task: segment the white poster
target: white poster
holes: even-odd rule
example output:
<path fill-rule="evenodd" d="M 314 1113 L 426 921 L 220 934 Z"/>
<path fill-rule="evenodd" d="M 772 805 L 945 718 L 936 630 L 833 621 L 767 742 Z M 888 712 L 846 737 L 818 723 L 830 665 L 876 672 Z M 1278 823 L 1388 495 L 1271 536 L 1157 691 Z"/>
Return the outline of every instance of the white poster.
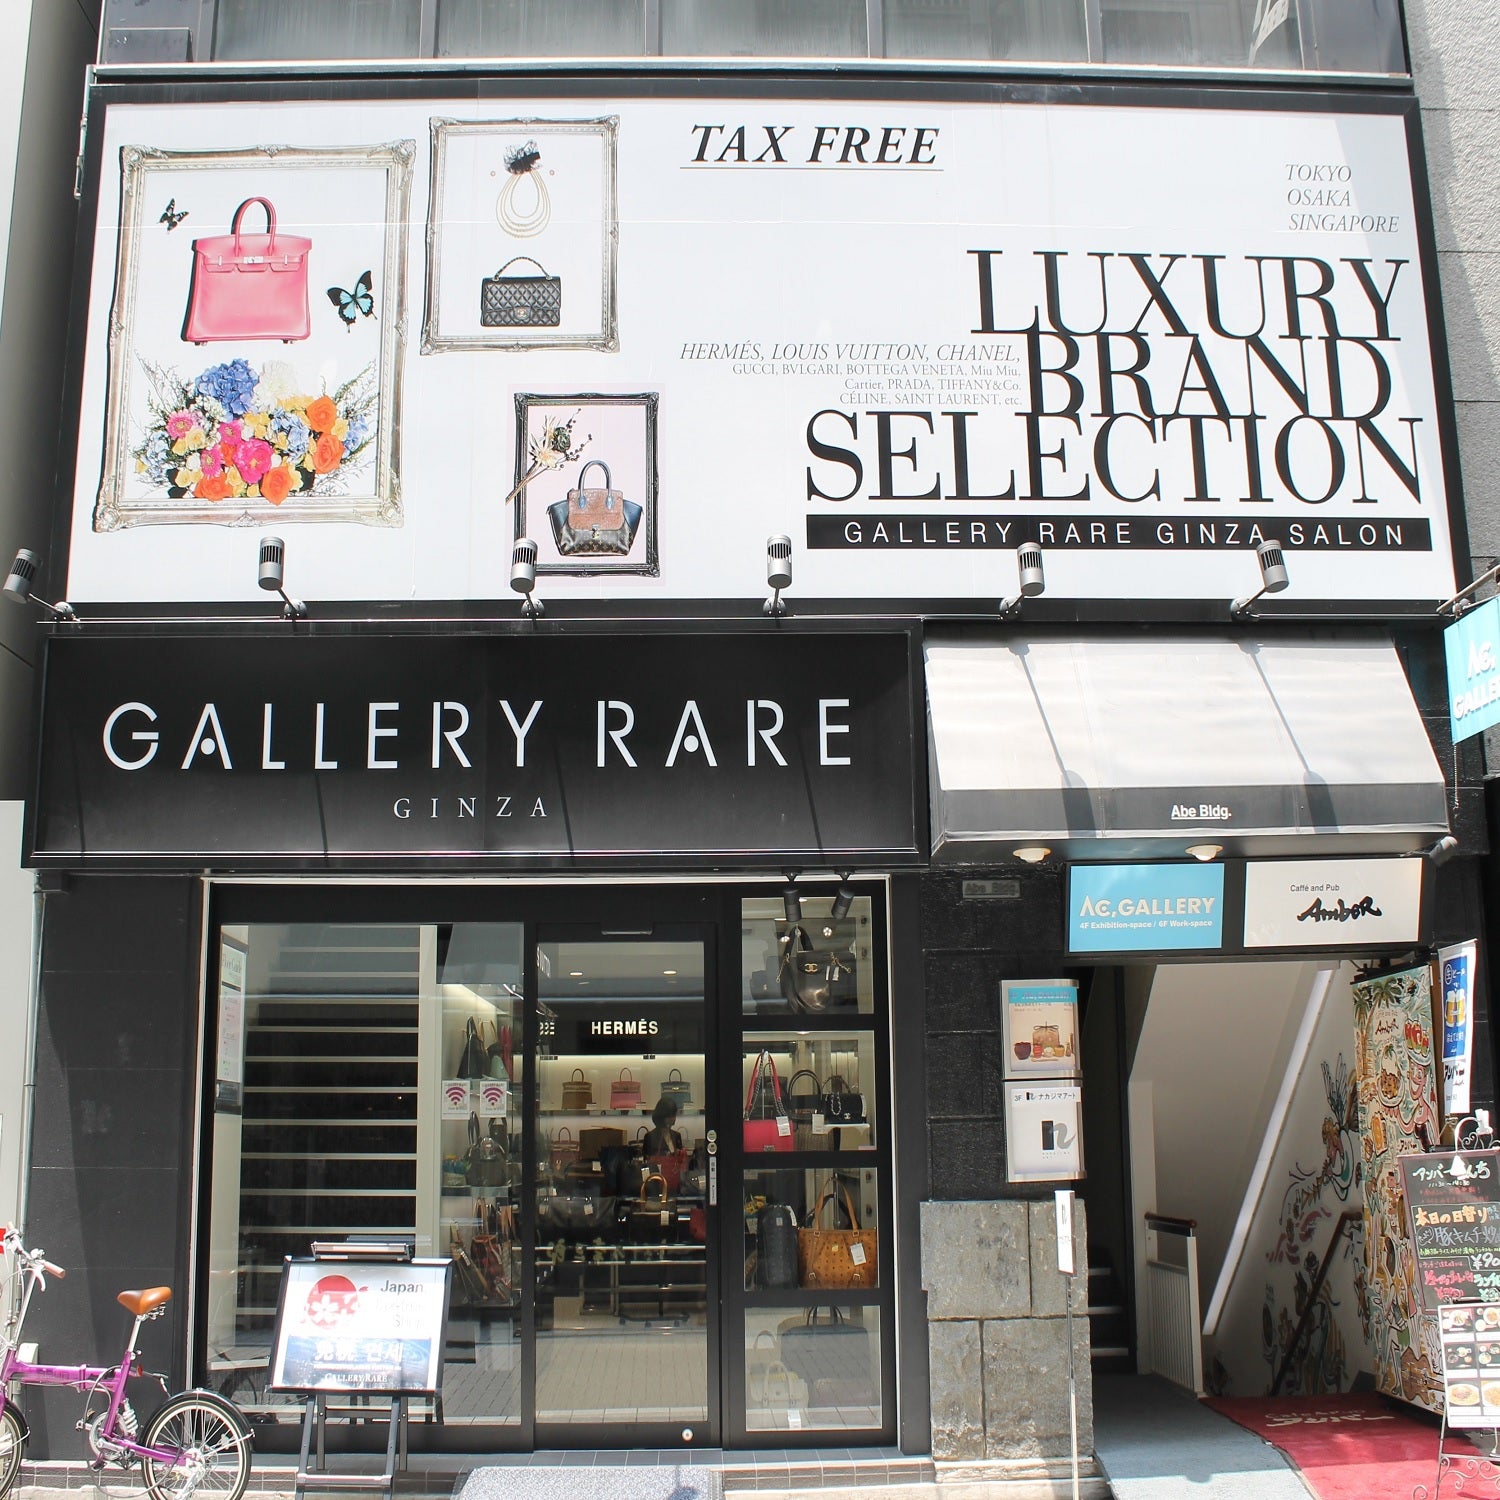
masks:
<path fill-rule="evenodd" d="M 1248 862 L 1246 868 L 1244 943 L 1247 948 L 1345 947 L 1415 941 L 1418 937 L 1423 861 L 1413 858 Z"/>
<path fill-rule="evenodd" d="M 1477 961 L 1477 940 L 1469 940 L 1439 949 L 1438 958 L 1440 972 L 1442 1007 L 1443 1112 L 1445 1116 L 1468 1115 L 1471 1099 L 1471 1075 L 1474 1035 L 1474 1007 Z"/>
<path fill-rule="evenodd" d="M 243 1096 L 245 1034 L 245 1000 L 247 951 L 243 946 L 228 939 L 221 939 L 220 948 L 217 1053 L 215 1077 L 215 1110 L 236 1113 L 242 1108 Z"/>
<path fill-rule="evenodd" d="M 256 536 L 268 526 L 287 537 L 287 585 L 316 612 L 318 600 L 493 600 L 513 610 L 508 568 L 519 535 L 537 541 L 540 597 L 626 603 L 764 597 L 768 535 L 793 539 L 792 608 L 798 599 L 968 606 L 1016 592 L 1016 545 L 1041 544 L 1049 595 L 1075 600 L 1235 599 L 1259 586 L 1255 544 L 1278 540 L 1292 580 L 1280 602 L 1441 599 L 1455 588 L 1420 244 L 1403 112 L 890 100 L 556 98 L 511 105 L 458 100 L 111 105 L 90 126 L 104 131 L 66 594 L 74 601 L 256 601 Z"/>
<path fill-rule="evenodd" d="M 1084 1175 L 1081 1135 L 1081 1087 L 1075 1084 L 1040 1082 L 1029 1084 L 1005 1084 L 1006 1155 L 1008 1178 L 1010 1182 L 1078 1179 Z"/>

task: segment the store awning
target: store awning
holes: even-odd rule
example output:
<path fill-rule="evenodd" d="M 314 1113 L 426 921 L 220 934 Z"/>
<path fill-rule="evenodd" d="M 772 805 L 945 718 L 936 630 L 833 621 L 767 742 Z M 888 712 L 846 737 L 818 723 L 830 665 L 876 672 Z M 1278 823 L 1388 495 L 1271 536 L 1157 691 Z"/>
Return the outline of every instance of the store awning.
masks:
<path fill-rule="evenodd" d="M 1188 845 L 1219 844 L 1226 855 L 1407 852 L 1448 832 L 1444 779 L 1396 652 L 1387 641 L 1370 639 L 1260 640 L 1235 636 L 1133 635 L 1127 638 L 974 639 L 932 633 L 925 647 L 934 859 L 944 862 L 989 863 L 1012 858 L 1017 845 L 1044 845 L 1059 857 L 1102 859 L 1182 856 Z"/>

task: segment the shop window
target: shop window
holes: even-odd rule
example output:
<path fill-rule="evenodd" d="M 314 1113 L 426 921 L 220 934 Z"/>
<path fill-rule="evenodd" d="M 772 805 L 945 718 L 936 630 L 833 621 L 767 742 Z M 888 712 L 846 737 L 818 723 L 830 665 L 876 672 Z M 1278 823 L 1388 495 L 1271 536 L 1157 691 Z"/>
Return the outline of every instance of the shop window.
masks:
<path fill-rule="evenodd" d="M 1004 61 L 1084 61 L 1088 55 L 1083 0 L 884 0 L 885 55 L 893 58 Z"/>
<path fill-rule="evenodd" d="M 493 57 L 638 56 L 647 51 L 642 0 L 444 0 L 438 11 L 437 56 L 446 58 Z"/>
<path fill-rule="evenodd" d="M 742 1006 L 746 1016 L 813 1015 L 832 1020 L 855 1014 L 868 1015 L 875 1011 L 877 983 L 872 960 L 872 911 L 870 897 L 856 897 L 845 915 L 834 917 L 835 896 L 800 896 L 800 915 L 789 916 L 784 898 L 779 895 L 746 899 L 742 904 Z"/>
<path fill-rule="evenodd" d="M 661 0 L 661 51 L 664 55 L 754 57 L 860 57 L 866 54 L 866 0 Z"/>
<path fill-rule="evenodd" d="M 413 58 L 421 54 L 420 37 L 421 0 L 344 0 L 338 4 L 308 4 L 306 0 L 219 0 L 213 52 L 215 61 L 334 59 Z"/>
<path fill-rule="evenodd" d="M 256 1414 L 296 1416 L 295 1399 L 264 1390 L 283 1258 L 309 1255 L 313 1242 L 364 1239 L 408 1241 L 418 1256 L 451 1256 L 455 1264 L 443 1386 L 446 1423 L 520 1421 L 520 1255 L 512 1192 L 519 1180 L 519 1093 L 522 1062 L 521 927 L 507 924 L 337 925 L 307 923 L 225 926 L 220 940 L 210 1206 L 207 1364 L 210 1381 Z"/>
<path fill-rule="evenodd" d="M 1297 6 L 1289 5 L 1284 22 L 1258 38 L 1257 24 L 1265 7 L 1256 0 L 1102 0 L 1101 9 L 1105 61 L 1116 63 L 1148 63 L 1189 67 L 1300 66 L 1297 39 Z"/>

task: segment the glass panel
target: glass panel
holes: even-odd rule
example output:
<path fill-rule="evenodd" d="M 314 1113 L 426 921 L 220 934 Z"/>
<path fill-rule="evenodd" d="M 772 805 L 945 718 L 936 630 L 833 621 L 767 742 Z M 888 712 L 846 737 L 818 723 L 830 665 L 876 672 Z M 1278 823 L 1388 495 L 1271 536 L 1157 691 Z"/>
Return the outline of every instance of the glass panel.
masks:
<path fill-rule="evenodd" d="M 454 1255 L 455 1268 L 444 1377 L 445 1418 L 450 1422 L 515 1423 L 520 1417 L 515 1241 L 510 1196 L 517 1173 L 518 1094 L 505 1070 L 507 1050 L 516 1071 L 523 1052 L 518 1005 L 522 932 L 513 924 L 445 926 L 310 923 L 227 926 L 220 933 L 215 1109 L 212 1122 L 207 1340 L 210 1382 L 260 1417 L 297 1421 L 298 1399 L 265 1391 L 265 1371 L 284 1256 L 307 1256 L 313 1239 L 408 1239 L 419 1256 Z"/>
<path fill-rule="evenodd" d="M 1088 56 L 1083 0 L 943 0 L 884 0 L 885 48 L 887 57 L 906 59 L 946 59 L 1082 61 Z"/>
<path fill-rule="evenodd" d="M 539 985 L 537 1283 L 537 1420 L 548 1424 L 705 1420 L 708 1400 L 707 1225 L 704 1201 L 708 1164 L 704 1135 L 705 1033 L 703 944 L 654 941 L 540 943 L 538 950 Z"/>
<path fill-rule="evenodd" d="M 872 905 L 870 896 L 855 896 L 846 917 L 833 918 L 834 895 L 800 897 L 801 918 L 789 921 L 783 896 L 749 897 L 742 902 L 742 1006 L 745 1013 L 767 1015 L 790 1014 L 825 1015 L 832 1019 L 852 1013 L 869 1014 L 875 1010 L 875 976 L 872 958 Z"/>
<path fill-rule="evenodd" d="M 867 55 L 865 0 L 661 0 L 662 53 L 671 56 L 851 57 Z"/>
<path fill-rule="evenodd" d="M 1252 59 L 1257 0 L 1101 0 L 1105 62 L 1244 67 L 1250 65 L 1298 67 L 1295 6 L 1288 7 L 1287 20 L 1264 38 Z"/>
<path fill-rule="evenodd" d="M 420 0 L 344 0 L 338 4 L 310 4 L 305 0 L 219 0 L 214 41 L 214 61 L 413 58 L 419 55 Z"/>
<path fill-rule="evenodd" d="M 741 1102 L 747 1164 L 766 1152 L 849 1152 L 874 1150 L 877 1144 L 876 1101 L 872 1086 L 876 1075 L 873 1032 L 860 1030 L 761 1032 L 746 1036 L 742 1043 Z"/>
<path fill-rule="evenodd" d="M 876 1306 L 751 1308 L 746 1313 L 745 1350 L 746 1427 L 751 1431 L 867 1428 L 881 1425 L 881 1312 Z"/>
<path fill-rule="evenodd" d="M 744 1238 L 746 1290 L 828 1289 L 843 1290 L 877 1287 L 879 1280 L 878 1179 L 874 1170 L 787 1167 L 749 1170 L 745 1173 Z"/>
<path fill-rule="evenodd" d="M 441 0 L 438 16 L 437 56 L 444 57 L 640 56 L 645 49 L 643 0 Z"/>

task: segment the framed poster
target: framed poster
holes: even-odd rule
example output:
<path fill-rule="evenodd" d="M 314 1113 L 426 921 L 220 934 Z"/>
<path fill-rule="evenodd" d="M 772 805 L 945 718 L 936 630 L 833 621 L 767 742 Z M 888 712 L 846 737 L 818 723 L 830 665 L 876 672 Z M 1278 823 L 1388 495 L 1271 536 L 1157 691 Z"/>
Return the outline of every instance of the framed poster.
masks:
<path fill-rule="evenodd" d="M 516 394 L 516 484 L 509 497 L 515 507 L 515 538 L 529 537 L 538 545 L 536 572 L 585 576 L 615 573 L 658 576 L 657 441 L 658 398 L 656 393 L 549 395 Z"/>
<path fill-rule="evenodd" d="M 109 350 L 103 465 L 92 522 L 96 533 L 144 523 L 246 526 L 270 522 L 349 521 L 395 526 L 404 518 L 398 474 L 400 347 L 405 335 L 406 230 L 414 140 L 327 148 L 253 145 L 231 150 L 185 151 L 126 144 L 121 150 L 121 207 Z"/>
<path fill-rule="evenodd" d="M 220 944 L 218 1024 L 214 1108 L 218 1113 L 241 1113 L 243 1100 L 246 968 L 249 950 L 241 943 L 224 936 Z"/>
<path fill-rule="evenodd" d="M 1055 1078 L 1076 1077 L 1079 1070 L 1077 1039 L 1078 1024 L 1077 981 L 1065 979 L 1001 982 L 1001 1003 L 1004 1049 L 1004 1076 L 1010 1078 L 1033 1076 Z"/>
<path fill-rule="evenodd" d="M 618 116 L 593 119 L 430 120 L 432 162 L 427 237 L 428 256 L 421 353 L 429 354 L 460 350 L 591 349 L 613 352 L 619 348 L 616 320 L 616 143 Z"/>
<path fill-rule="evenodd" d="M 1004 1085 L 1007 1173 L 1009 1182 L 1072 1180 L 1084 1177 L 1081 1135 L 1081 1087 L 1077 1084 L 1041 1082 Z"/>
<path fill-rule="evenodd" d="M 268 1388 L 293 1392 L 350 1391 L 385 1394 L 435 1394 L 441 1388 L 443 1344 L 448 1308 L 452 1262 L 446 1259 L 387 1262 L 368 1260 L 285 1259 L 276 1319 Z"/>
<path fill-rule="evenodd" d="M 1495 1428 L 1500 1425 L 1500 1303 L 1484 1302 L 1440 1307 L 1438 1313 L 1442 1355 L 1446 1416 L 1449 1427 L 1476 1427 Z"/>

